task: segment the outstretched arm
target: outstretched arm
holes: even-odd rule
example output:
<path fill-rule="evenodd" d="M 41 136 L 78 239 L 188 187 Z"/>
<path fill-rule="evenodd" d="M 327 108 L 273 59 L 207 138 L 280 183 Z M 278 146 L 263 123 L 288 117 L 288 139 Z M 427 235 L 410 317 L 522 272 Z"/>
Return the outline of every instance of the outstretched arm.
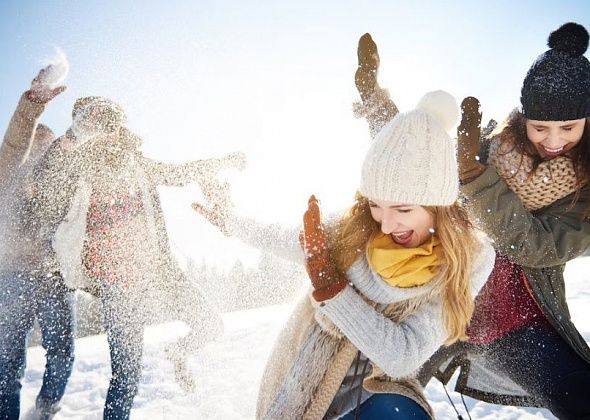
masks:
<path fill-rule="evenodd" d="M 2 144 L 0 147 L 0 179 L 4 179 L 12 174 L 26 159 L 31 149 L 35 130 L 38 123 L 39 118 L 45 109 L 47 103 L 66 89 L 65 86 L 53 88 L 50 84 L 48 78 L 48 74 L 54 72 L 53 65 L 50 65 L 41 70 L 32 82 L 29 90 L 24 92 L 11 119 Z"/>
<path fill-rule="evenodd" d="M 372 39 L 370 34 L 366 33 L 359 40 L 357 52 L 358 60 L 358 67 L 355 74 L 355 83 L 358 91 L 361 97 L 361 102 L 357 102 L 353 104 L 353 108 L 356 118 L 364 117 L 369 124 L 370 134 L 373 139 L 380 129 L 398 113 L 398 109 L 390 97 L 389 92 L 379 86 L 377 79 L 380 61 L 377 46 Z"/>
<path fill-rule="evenodd" d="M 228 184 L 209 184 L 207 189 L 203 191 L 207 204 L 193 203 L 192 208 L 227 236 L 234 236 L 246 244 L 255 248 L 268 251 L 280 257 L 296 263 L 302 264 L 304 260 L 304 255 L 298 240 L 301 226 L 289 228 L 276 224 L 265 224 L 250 218 L 241 217 L 234 214 Z"/>
<path fill-rule="evenodd" d="M 158 162 L 148 158 L 143 158 L 143 167 L 147 174 L 154 184 L 158 185 L 175 186 L 183 186 L 189 183 L 194 182 L 205 183 L 209 180 L 215 178 L 221 170 L 232 168 L 243 169 L 245 165 L 245 158 L 242 153 L 237 152 L 222 157 L 195 161 L 181 164 Z"/>
<path fill-rule="evenodd" d="M 207 204 L 193 203 L 192 208 L 227 236 L 234 236 L 250 246 L 270 252 L 280 257 L 296 263 L 302 264 L 306 263 L 306 259 L 313 259 L 314 255 L 309 252 L 305 253 L 302 248 L 302 242 L 309 245 L 313 239 L 310 235 L 305 243 L 303 225 L 288 227 L 277 224 L 262 223 L 253 219 L 238 216 L 234 214 L 228 184 L 210 184 L 208 189 L 203 190 Z M 310 228 L 315 223 L 309 219 L 309 208 L 303 223 Z M 328 217 L 326 225 L 332 225 L 339 216 L 335 214 Z M 322 266 L 315 264 L 313 270 L 322 270 Z M 326 283 L 318 288 L 332 289 Z M 315 204 L 317 208 L 317 202 L 314 197 Z M 315 258 L 315 262 L 321 258 Z"/>

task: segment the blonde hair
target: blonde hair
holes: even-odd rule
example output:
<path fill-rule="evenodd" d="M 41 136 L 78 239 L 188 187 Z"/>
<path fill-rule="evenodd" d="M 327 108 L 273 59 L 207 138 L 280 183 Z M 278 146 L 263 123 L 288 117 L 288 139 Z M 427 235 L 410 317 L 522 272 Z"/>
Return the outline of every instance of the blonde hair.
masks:
<path fill-rule="evenodd" d="M 451 206 L 423 206 L 434 218 L 436 236 L 438 237 L 444 250 L 446 270 L 440 289 L 443 302 L 443 321 L 448 334 L 446 345 L 466 337 L 466 329 L 473 312 L 474 305 L 471 290 L 471 280 L 470 276 L 474 254 L 478 248 L 472 225 L 464 208 L 457 203 Z M 335 226 L 329 237 L 331 242 L 331 257 L 340 273 L 344 274 L 358 258 L 365 256 L 367 244 L 380 229 L 380 225 L 371 216 L 368 199 L 357 192 L 354 204 L 339 222 Z M 408 302 L 403 306 L 396 310 L 397 318 L 401 320 L 412 313 L 417 303 Z"/>

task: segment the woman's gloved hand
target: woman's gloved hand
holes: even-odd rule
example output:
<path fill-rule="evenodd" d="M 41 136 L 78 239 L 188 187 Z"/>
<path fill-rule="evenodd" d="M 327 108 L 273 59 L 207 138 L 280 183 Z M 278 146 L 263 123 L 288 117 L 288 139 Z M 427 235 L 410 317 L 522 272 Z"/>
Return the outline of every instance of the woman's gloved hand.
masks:
<path fill-rule="evenodd" d="M 467 183 L 476 178 L 483 173 L 486 168 L 479 160 L 480 144 L 481 130 L 480 132 L 481 119 L 480 104 L 477 98 L 473 97 L 466 97 L 461 104 L 461 111 L 462 115 L 461 122 L 457 129 L 458 143 L 458 158 L 459 178 L 462 184 Z"/>
<path fill-rule="evenodd" d="M 326 232 L 322 224 L 319 203 L 313 194 L 308 201 L 308 208 L 303 217 L 303 232 L 302 236 L 303 248 L 305 255 L 305 266 L 312 283 L 314 290 L 312 294 L 315 300 L 321 302 L 332 298 L 338 294 L 346 285 L 346 279 L 339 273 L 330 258 Z"/>

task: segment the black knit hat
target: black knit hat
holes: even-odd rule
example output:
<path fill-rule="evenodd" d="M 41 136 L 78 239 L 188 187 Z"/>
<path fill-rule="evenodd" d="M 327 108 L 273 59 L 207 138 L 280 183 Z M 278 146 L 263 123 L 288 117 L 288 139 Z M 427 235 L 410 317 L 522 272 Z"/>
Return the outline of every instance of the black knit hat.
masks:
<path fill-rule="evenodd" d="M 548 45 L 551 49 L 538 56 L 526 75 L 521 92 L 522 114 L 528 119 L 547 121 L 563 121 L 580 119 L 590 116 L 590 63 L 587 58 L 583 56 L 587 49 L 589 40 L 589 34 L 583 26 L 571 22 L 563 25 L 555 31 L 551 33 L 548 39 Z"/>

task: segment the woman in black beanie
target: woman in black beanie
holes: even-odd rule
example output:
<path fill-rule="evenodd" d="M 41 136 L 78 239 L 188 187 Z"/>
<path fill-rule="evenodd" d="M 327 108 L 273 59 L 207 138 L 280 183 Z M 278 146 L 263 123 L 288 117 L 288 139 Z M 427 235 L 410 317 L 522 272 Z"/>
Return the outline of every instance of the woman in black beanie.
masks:
<path fill-rule="evenodd" d="M 459 130 L 459 168 L 462 192 L 473 220 L 494 240 L 497 256 L 494 270 L 476 300 L 476 309 L 468 332 L 469 340 L 440 350 L 423 369 L 423 384 L 433 375 L 446 383 L 458 366 L 462 368 L 455 390 L 472 397 L 497 404 L 545 407 L 561 419 L 590 419 L 590 349 L 571 321 L 566 300 L 563 272 L 566 262 L 583 254 L 590 245 L 590 122 L 590 63 L 583 55 L 587 49 L 589 36 L 585 28 L 575 23 L 567 23 L 552 33 L 548 42 L 550 49 L 537 58 L 525 77 L 521 93 L 521 109 L 516 109 L 502 126 L 480 142 L 480 123 L 479 102 L 474 98 L 466 98 L 462 103 L 463 117 Z M 356 79 L 363 100 L 372 86 L 382 99 L 378 105 L 374 100 L 363 115 L 371 122 L 378 119 L 392 102 L 376 84 L 376 67 L 370 69 L 370 63 L 378 63 L 371 51 L 364 60 L 359 42 L 359 68 Z"/>

